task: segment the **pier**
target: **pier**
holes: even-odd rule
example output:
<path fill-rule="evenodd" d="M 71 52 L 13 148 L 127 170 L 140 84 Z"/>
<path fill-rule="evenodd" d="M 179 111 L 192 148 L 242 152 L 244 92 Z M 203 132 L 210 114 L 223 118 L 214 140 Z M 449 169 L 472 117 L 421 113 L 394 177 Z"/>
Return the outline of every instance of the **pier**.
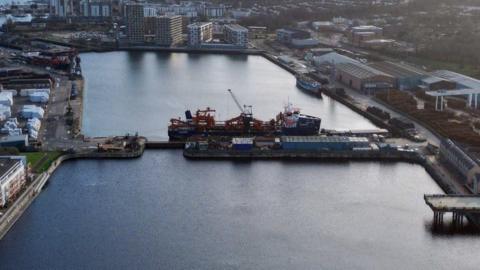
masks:
<path fill-rule="evenodd" d="M 433 210 L 434 216 L 433 222 L 434 226 L 439 226 L 443 225 L 444 215 L 446 213 L 452 213 L 452 223 L 453 227 L 457 228 L 461 228 L 463 226 L 465 217 L 477 224 L 479 220 L 478 216 L 480 213 L 480 196 L 470 195 L 424 195 L 424 199 L 427 205 Z"/>

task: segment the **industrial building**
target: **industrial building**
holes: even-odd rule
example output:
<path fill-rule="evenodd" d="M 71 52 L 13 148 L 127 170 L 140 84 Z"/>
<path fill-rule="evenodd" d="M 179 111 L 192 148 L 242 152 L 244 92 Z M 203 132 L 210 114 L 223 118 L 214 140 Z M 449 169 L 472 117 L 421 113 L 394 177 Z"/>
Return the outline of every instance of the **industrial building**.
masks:
<path fill-rule="evenodd" d="M 456 83 L 452 81 L 434 76 L 429 76 L 421 80 L 421 82 L 419 86 L 420 88 L 426 91 L 443 90 L 451 90 L 456 88 Z"/>
<path fill-rule="evenodd" d="M 244 27 L 237 24 L 229 24 L 224 26 L 224 41 L 228 43 L 239 47 L 244 48 L 248 47 L 248 29 Z"/>
<path fill-rule="evenodd" d="M 0 207 L 6 207 L 9 203 L 13 202 L 20 193 L 22 189 L 26 184 L 26 162 L 24 157 L 19 157 L 16 156 L 12 157 L 0 157 Z"/>
<path fill-rule="evenodd" d="M 321 72 L 326 74 L 330 74 L 335 70 L 335 66 L 338 64 L 345 63 L 360 63 L 356 60 L 338 53 L 334 51 L 329 52 L 324 54 L 321 54 L 313 53 L 311 57 L 309 59 L 317 69 Z"/>
<path fill-rule="evenodd" d="M 426 72 L 411 66 L 404 64 L 391 62 L 389 61 L 382 62 L 376 62 L 369 65 L 377 70 L 381 71 L 395 78 L 395 83 L 394 88 L 401 90 L 413 90 L 422 83 L 422 79 L 426 78 L 428 76 Z"/>
<path fill-rule="evenodd" d="M 283 29 L 278 29 L 276 32 L 276 40 L 281 43 L 291 47 L 298 48 L 309 48 L 318 46 L 321 43 L 317 40 L 312 38 L 309 32 L 304 30 L 289 28 L 285 28 Z"/>
<path fill-rule="evenodd" d="M 479 165 L 479 161 L 473 157 L 472 157 L 458 145 L 450 139 L 445 139 L 441 141 L 439 149 L 440 155 L 441 160 L 447 163 L 451 167 L 455 169 L 464 179 L 467 179 L 469 172 Z"/>
<path fill-rule="evenodd" d="M 137 4 L 133 3 L 131 4 L 127 4 L 125 8 L 126 10 L 127 34 L 128 41 L 131 43 L 144 43 L 144 6 L 141 4 Z"/>
<path fill-rule="evenodd" d="M 366 65 L 359 63 L 340 63 L 335 66 L 335 76 L 336 80 L 354 89 L 362 92 L 365 94 L 372 95 L 379 91 L 387 90 L 393 88 L 395 84 L 395 79 L 394 77 L 383 72 Z"/>
<path fill-rule="evenodd" d="M 446 70 L 439 70 L 431 73 L 431 75 L 446 80 L 453 82 L 456 84 L 456 89 L 480 89 L 480 80 L 461 74 L 452 71 Z"/>
<path fill-rule="evenodd" d="M 190 24 L 187 26 L 188 40 L 188 46 L 197 47 L 195 46 L 200 46 L 202 43 L 211 41 L 213 37 L 213 23 L 209 22 L 198 22 L 196 23 Z"/>
<path fill-rule="evenodd" d="M 362 26 L 352 27 L 350 31 L 349 36 L 351 43 L 357 46 L 361 46 L 364 42 L 371 40 L 380 39 L 383 37 L 383 29 L 379 27 L 370 25 L 364 25 Z"/>

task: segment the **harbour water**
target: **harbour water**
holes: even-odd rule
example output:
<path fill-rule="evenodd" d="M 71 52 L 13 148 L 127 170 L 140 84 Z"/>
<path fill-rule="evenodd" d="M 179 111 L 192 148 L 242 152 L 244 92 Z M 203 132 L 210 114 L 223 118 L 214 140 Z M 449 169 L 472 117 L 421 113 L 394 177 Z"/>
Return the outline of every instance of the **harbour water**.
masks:
<path fill-rule="evenodd" d="M 177 150 L 147 151 L 142 158 L 128 161 L 68 161 L 54 174 L 49 185 L 0 243 L 0 269 L 478 269 L 480 261 L 475 251 L 480 248 L 480 238 L 475 235 L 441 235 L 430 232 L 432 214 L 423 201 L 423 194 L 442 192 L 421 166 L 404 163 L 352 162 L 336 163 L 262 161 L 248 162 L 212 161 L 187 161 Z M 114 52 L 114 53 L 82 55 L 83 70 L 87 79 L 87 91 L 85 101 L 85 132 L 92 136 L 136 131 L 151 136 L 165 135 L 168 117 L 181 114 L 184 109 L 211 106 L 227 117 L 237 115 L 237 110 L 225 89 L 232 88 L 241 101 L 253 105 L 258 118 L 268 118 L 278 111 L 285 99 L 290 99 L 307 113 L 321 116 L 326 128 L 372 128 L 371 123 L 339 104 L 325 97 L 321 100 L 311 97 L 295 88 L 295 78 L 261 57 L 239 57 L 216 55 L 199 55 Z"/>

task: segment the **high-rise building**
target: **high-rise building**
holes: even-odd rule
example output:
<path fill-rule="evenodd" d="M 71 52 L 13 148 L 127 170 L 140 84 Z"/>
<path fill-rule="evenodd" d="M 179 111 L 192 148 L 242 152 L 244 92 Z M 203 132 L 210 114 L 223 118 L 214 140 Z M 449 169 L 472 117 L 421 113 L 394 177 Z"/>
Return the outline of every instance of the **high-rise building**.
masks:
<path fill-rule="evenodd" d="M 128 41 L 131 43 L 144 43 L 144 6 L 140 4 L 127 4 L 126 7 L 127 34 Z"/>
<path fill-rule="evenodd" d="M 149 43 L 154 43 L 156 40 L 156 36 L 158 24 L 157 21 L 158 18 L 156 17 L 145 17 L 144 20 L 144 42 Z"/>
<path fill-rule="evenodd" d="M 72 0 L 50 0 L 50 13 L 55 16 L 64 17 L 70 16 L 74 15 L 74 1 Z"/>
<path fill-rule="evenodd" d="M 111 1 L 107 0 L 83 0 L 80 2 L 81 10 L 81 15 L 87 17 L 111 17 L 112 15 L 112 8 Z"/>
<path fill-rule="evenodd" d="M 246 48 L 248 45 L 248 29 L 244 27 L 237 24 L 230 24 L 224 26 L 224 38 L 225 42 L 226 42 L 239 47 Z"/>
<path fill-rule="evenodd" d="M 199 22 L 188 25 L 188 45 L 193 47 L 198 46 L 205 42 L 211 41 L 211 40 L 213 36 L 213 24 L 210 22 Z"/>
<path fill-rule="evenodd" d="M 178 44 L 182 42 L 182 20 L 181 16 L 158 16 L 157 19 L 156 45 L 166 46 L 170 46 Z"/>

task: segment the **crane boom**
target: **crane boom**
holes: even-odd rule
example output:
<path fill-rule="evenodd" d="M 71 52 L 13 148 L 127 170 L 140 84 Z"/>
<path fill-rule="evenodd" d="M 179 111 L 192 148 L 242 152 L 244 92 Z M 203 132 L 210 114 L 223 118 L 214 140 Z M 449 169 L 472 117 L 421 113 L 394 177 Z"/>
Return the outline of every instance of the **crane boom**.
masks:
<path fill-rule="evenodd" d="M 228 89 L 228 91 L 232 97 L 232 98 L 239 109 L 243 114 L 244 112 L 244 108 L 243 108 L 234 94 L 231 89 Z"/>

